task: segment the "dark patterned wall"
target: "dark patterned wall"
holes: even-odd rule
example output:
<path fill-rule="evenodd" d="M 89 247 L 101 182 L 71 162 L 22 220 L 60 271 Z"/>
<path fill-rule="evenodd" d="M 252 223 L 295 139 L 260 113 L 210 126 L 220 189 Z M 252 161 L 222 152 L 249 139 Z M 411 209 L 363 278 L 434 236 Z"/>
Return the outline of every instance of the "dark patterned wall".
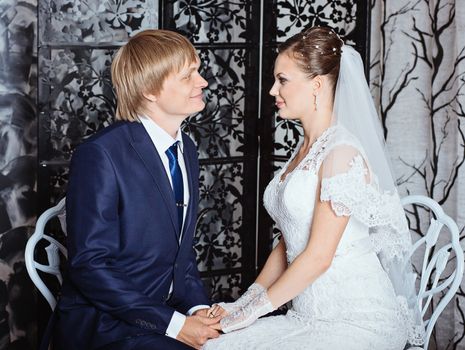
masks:
<path fill-rule="evenodd" d="M 69 159 L 74 149 L 83 139 L 113 122 L 116 103 L 115 95 L 111 86 L 110 69 L 113 54 L 130 36 L 141 30 L 158 27 L 158 2 L 154 0 L 139 1 L 123 0 L 108 0 L 97 2 L 66 0 L 39 0 L 39 90 L 39 184 L 38 188 L 40 212 L 59 200 L 65 193 Z"/>
<path fill-rule="evenodd" d="M 0 349 L 31 349 L 35 347 L 36 322 L 35 306 L 32 284 L 28 278 L 24 263 L 24 249 L 28 236 L 32 232 L 35 219 L 37 142 L 36 123 L 36 73 L 37 69 L 36 38 L 37 4 L 35 0 L 27 1 L 16 1 L 0 2 Z"/>
<path fill-rule="evenodd" d="M 203 112 L 188 119 L 183 128 L 196 142 L 199 149 L 201 169 L 200 186 L 200 210 L 196 249 L 199 257 L 199 268 L 206 283 L 210 288 L 214 300 L 237 298 L 241 289 L 249 285 L 255 276 L 255 250 L 257 154 L 257 138 L 256 127 L 258 104 L 257 78 L 258 74 L 259 14 L 259 1 L 216 1 L 187 2 L 170 1 L 163 19 L 164 28 L 179 30 L 189 38 L 199 50 L 203 75 L 209 83 L 206 93 L 207 107 Z"/>

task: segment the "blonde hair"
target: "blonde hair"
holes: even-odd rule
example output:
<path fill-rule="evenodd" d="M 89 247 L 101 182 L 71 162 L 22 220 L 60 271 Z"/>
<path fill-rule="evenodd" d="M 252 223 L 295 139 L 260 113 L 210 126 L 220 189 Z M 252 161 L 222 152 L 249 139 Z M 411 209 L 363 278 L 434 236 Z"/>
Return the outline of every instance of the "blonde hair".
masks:
<path fill-rule="evenodd" d="M 161 91 L 165 80 L 171 73 L 178 72 L 187 64 L 198 61 L 198 57 L 194 47 L 185 37 L 175 32 L 164 30 L 145 30 L 132 37 L 125 45 L 118 50 L 112 62 L 111 71 L 112 82 L 117 96 L 116 120 L 138 121 L 138 115 L 142 113 L 145 105 L 144 93 L 157 94 Z"/>

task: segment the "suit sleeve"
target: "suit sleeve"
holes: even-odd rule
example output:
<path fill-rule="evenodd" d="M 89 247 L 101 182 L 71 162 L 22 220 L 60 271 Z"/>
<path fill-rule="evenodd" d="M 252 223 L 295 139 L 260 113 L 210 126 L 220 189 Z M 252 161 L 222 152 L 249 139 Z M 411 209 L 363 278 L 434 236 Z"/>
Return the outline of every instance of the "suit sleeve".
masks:
<path fill-rule="evenodd" d="M 90 302 L 98 309 L 139 328 L 151 330 L 157 333 L 164 334 L 173 314 L 174 309 L 164 304 L 158 304 L 141 292 L 124 272 L 115 263 L 119 253 L 120 229 L 118 211 L 120 206 L 117 181 L 112 161 L 106 151 L 100 145 L 92 143 L 85 143 L 76 150 L 72 160 L 67 195 L 67 213 L 69 268 L 69 277 L 71 281 Z"/>
<path fill-rule="evenodd" d="M 183 302 L 179 305 L 179 309 L 185 314 L 192 308 L 199 305 L 210 305 L 211 303 L 206 293 L 204 285 L 200 277 L 197 267 L 196 256 L 195 251 L 193 248 L 192 251 L 191 256 L 187 266 L 185 278 L 185 288 L 186 294 Z"/>

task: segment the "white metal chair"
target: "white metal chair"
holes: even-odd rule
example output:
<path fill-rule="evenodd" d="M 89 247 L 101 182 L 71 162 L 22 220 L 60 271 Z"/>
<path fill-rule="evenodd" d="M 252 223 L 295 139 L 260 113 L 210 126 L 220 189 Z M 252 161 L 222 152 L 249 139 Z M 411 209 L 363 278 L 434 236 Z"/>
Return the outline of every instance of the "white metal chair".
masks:
<path fill-rule="evenodd" d="M 418 295 L 418 305 L 423 320 L 423 324 L 425 328 L 424 348 L 416 347 L 409 348 L 412 349 L 428 349 L 428 347 L 433 329 L 440 315 L 447 305 L 452 299 L 460 286 L 463 277 L 464 269 L 464 254 L 459 239 L 459 230 L 457 225 L 452 218 L 448 216 L 437 202 L 425 196 L 417 195 L 411 195 L 403 198 L 401 203 L 404 207 L 410 205 L 420 205 L 427 208 L 434 214 L 427 232 L 422 238 L 415 242 L 411 254 L 413 254 L 420 246 L 425 245 Z M 450 234 L 445 244 L 435 251 L 435 247 L 438 241 L 442 227 L 446 226 Z M 434 296 L 440 296 L 448 287 L 448 290 L 439 298 L 439 302 L 436 306 L 429 319 L 425 319 L 427 310 L 430 306 Z M 446 278 L 441 279 L 441 276 L 449 263 L 449 269 L 452 269 L 451 263 L 455 264 L 455 270 Z M 453 250 L 456 258 L 449 261 L 449 256 Z"/>
<path fill-rule="evenodd" d="M 31 279 L 37 288 L 45 298 L 53 311 L 57 302 L 55 297 L 39 275 L 37 270 L 54 275 L 57 279 L 61 286 L 62 282 L 62 275 L 60 271 L 60 252 L 67 259 L 67 249 L 55 239 L 44 232 L 47 222 L 53 218 L 64 214 L 65 210 L 65 198 L 63 198 L 57 205 L 48 209 L 38 217 L 35 231 L 28 241 L 25 250 L 25 262 L 28 273 Z M 50 243 L 45 247 L 48 265 L 42 264 L 34 260 L 34 253 L 37 243 L 43 239 Z M 62 222 L 62 229 L 66 235 L 66 231 Z"/>

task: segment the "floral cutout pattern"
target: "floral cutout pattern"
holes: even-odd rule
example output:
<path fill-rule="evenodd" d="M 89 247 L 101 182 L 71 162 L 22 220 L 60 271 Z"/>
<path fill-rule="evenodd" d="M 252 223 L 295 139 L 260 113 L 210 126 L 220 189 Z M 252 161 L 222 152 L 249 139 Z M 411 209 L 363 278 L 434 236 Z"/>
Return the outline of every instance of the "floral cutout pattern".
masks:
<path fill-rule="evenodd" d="M 250 12 L 251 0 L 244 1 L 230 0 L 226 1 L 216 0 L 201 0 L 199 1 L 172 1 L 174 16 L 174 20 L 176 27 L 192 41 L 195 43 L 218 43 L 245 42 L 246 39 L 247 17 Z"/>
<path fill-rule="evenodd" d="M 76 43 L 123 42 L 142 29 L 151 28 L 156 28 L 158 23 L 156 0 L 108 0 L 98 1 L 50 0 L 39 1 L 39 37 L 40 43 L 61 43 L 65 44 Z"/>

